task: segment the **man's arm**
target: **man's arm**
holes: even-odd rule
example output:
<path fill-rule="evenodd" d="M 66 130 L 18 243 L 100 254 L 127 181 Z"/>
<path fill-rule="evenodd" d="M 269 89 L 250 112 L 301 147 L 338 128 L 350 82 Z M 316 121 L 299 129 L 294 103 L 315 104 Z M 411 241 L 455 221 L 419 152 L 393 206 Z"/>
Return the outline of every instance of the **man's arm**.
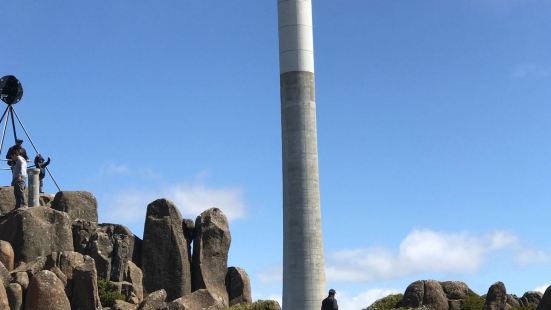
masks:
<path fill-rule="evenodd" d="M 338 310 L 338 306 L 337 301 L 336 299 L 332 300 L 334 301 L 333 304 L 333 310 Z"/>

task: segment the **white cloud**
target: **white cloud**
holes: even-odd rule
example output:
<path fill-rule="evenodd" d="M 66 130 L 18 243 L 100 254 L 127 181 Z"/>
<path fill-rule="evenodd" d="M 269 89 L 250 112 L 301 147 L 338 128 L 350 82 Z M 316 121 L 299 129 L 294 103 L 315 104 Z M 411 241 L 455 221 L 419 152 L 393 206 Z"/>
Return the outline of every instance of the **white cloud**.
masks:
<path fill-rule="evenodd" d="M 550 286 L 551 286 L 551 284 L 546 284 L 539 286 L 533 289 L 533 291 L 537 291 L 543 293 L 541 294 L 545 293 L 546 289 Z"/>
<path fill-rule="evenodd" d="M 340 309 L 362 309 L 367 307 L 377 300 L 387 296 L 393 294 L 401 293 L 402 291 L 395 289 L 377 288 L 375 289 L 371 289 L 356 295 L 351 296 L 345 292 L 341 292 L 337 291 L 336 298 Z"/>
<path fill-rule="evenodd" d="M 518 238 L 513 234 L 502 231 L 498 231 L 482 235 L 474 235 L 466 233 L 443 233 L 430 230 L 414 230 L 402 241 L 397 251 L 393 251 L 383 248 L 366 248 L 340 251 L 329 254 L 327 261 L 327 276 L 330 281 L 341 282 L 364 282 L 395 278 L 419 273 L 434 272 L 472 273 L 480 269 L 490 253 L 504 249 L 518 249 Z"/>
<path fill-rule="evenodd" d="M 102 176 L 123 175 L 129 173 L 130 171 L 129 167 L 125 164 L 119 163 L 115 163 L 111 162 L 104 165 L 104 166 L 100 168 L 100 175 Z"/>
<path fill-rule="evenodd" d="M 184 217 L 193 219 L 203 211 L 209 208 L 214 207 L 221 209 L 230 221 L 246 217 L 246 205 L 244 201 L 244 190 L 238 187 L 213 187 L 207 186 L 201 183 L 188 183 L 170 186 L 166 188 L 161 188 L 146 190 L 129 189 L 118 192 L 111 196 L 108 200 L 107 206 L 103 212 L 105 216 L 105 220 L 120 223 L 127 225 L 144 221 L 148 204 L 153 201 L 160 198 L 165 198 L 171 200 L 177 206 Z"/>
<path fill-rule="evenodd" d="M 516 254 L 516 258 L 517 262 L 522 265 L 537 264 L 542 264 L 551 263 L 551 254 L 541 250 L 528 249 L 524 249 Z"/>

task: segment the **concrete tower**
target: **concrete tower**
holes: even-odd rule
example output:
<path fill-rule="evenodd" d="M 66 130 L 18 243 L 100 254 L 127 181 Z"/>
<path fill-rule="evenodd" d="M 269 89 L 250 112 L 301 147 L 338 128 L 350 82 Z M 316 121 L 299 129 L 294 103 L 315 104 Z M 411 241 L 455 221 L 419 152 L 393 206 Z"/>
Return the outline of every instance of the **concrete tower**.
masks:
<path fill-rule="evenodd" d="M 312 7 L 311 0 L 278 0 L 280 73 L 283 155 L 283 203 L 284 213 L 283 288 L 283 310 L 319 310 L 325 293 L 325 281 L 319 190 L 315 93 L 312 18 Z"/>

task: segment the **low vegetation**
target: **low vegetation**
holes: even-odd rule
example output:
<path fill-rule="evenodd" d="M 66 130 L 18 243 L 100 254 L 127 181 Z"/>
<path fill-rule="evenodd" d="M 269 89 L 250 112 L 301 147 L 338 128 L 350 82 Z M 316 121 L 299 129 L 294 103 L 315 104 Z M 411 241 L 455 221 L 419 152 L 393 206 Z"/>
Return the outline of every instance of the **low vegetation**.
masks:
<path fill-rule="evenodd" d="M 397 309 L 399 308 L 399 304 L 403 296 L 403 294 L 393 294 L 386 297 L 380 299 L 376 301 L 371 305 L 363 310 L 386 310 Z"/>
<path fill-rule="evenodd" d="M 118 291 L 116 286 L 110 281 L 103 279 L 98 279 L 98 292 L 101 303 L 103 307 L 110 307 L 114 305 L 115 300 L 125 300 L 125 296 Z"/>

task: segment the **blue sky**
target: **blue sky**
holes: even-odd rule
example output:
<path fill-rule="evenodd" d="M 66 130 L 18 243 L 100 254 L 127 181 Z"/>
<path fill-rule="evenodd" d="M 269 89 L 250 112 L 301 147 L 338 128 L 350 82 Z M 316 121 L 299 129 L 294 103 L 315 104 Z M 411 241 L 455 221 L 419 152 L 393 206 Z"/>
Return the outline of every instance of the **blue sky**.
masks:
<path fill-rule="evenodd" d="M 336 289 L 343 309 L 359 309 L 387 292 L 402 291 L 415 279 L 463 280 L 481 294 L 495 281 L 504 281 L 509 291 L 518 295 L 551 283 L 551 242 L 546 232 L 551 214 L 551 104 L 551 1 L 521 0 L 400 1 L 350 0 L 314 2 L 314 18 L 321 198 L 328 285 Z M 281 296 L 282 231 L 279 80 L 276 1 L 71 1 L 5 0 L 0 3 L 3 46 L 0 50 L 0 75 L 15 74 L 22 82 L 26 93 L 16 109 L 41 152 L 52 157 L 51 170 L 64 190 L 91 190 L 99 200 L 100 221 L 124 223 L 141 236 L 147 202 L 164 196 L 175 201 L 185 217 L 193 218 L 209 206 L 219 206 L 231 218 L 232 242 L 229 264 L 244 267 L 252 278 L 254 298 L 268 298 Z M 9 184 L 7 172 L 0 181 Z M 46 190 L 56 191 L 47 181 Z"/>

